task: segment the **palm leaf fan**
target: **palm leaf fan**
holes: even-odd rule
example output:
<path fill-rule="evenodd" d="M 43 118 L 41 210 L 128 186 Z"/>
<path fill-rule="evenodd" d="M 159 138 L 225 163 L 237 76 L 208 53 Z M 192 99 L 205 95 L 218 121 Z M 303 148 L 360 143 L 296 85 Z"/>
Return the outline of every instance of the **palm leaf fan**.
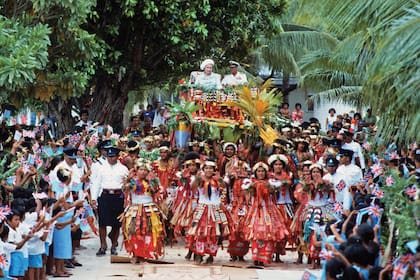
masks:
<path fill-rule="evenodd" d="M 277 131 L 270 126 L 271 125 L 266 125 L 265 127 L 261 127 L 260 130 L 260 137 L 264 142 L 264 143 L 269 145 L 272 146 L 275 140 L 279 138 L 280 137 Z"/>
<path fill-rule="evenodd" d="M 249 88 L 245 87 L 237 91 L 239 100 L 227 102 L 229 106 L 236 106 L 246 115 L 249 120 L 259 132 L 260 136 L 266 144 L 271 144 L 278 137 L 277 133 L 270 125 L 270 120 L 271 120 L 278 116 L 278 107 L 282 102 L 282 94 L 277 94 L 276 89 L 268 90 L 269 86 L 271 82 L 266 82 L 261 91 L 254 94 L 252 92 Z"/>

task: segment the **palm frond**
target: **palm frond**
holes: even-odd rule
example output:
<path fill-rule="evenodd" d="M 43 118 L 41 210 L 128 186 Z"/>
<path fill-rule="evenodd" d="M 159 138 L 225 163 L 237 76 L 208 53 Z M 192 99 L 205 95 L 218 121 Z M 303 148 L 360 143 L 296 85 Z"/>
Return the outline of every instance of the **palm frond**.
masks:
<path fill-rule="evenodd" d="M 323 101 L 339 101 L 348 104 L 357 106 L 361 106 L 361 102 L 362 86 L 342 86 L 340 87 L 331 89 L 316 93 L 308 99 L 308 104 L 313 104 L 313 102 L 320 103 Z"/>
<path fill-rule="evenodd" d="M 351 73 L 346 72 L 338 70 L 330 69 L 321 69 L 317 69 L 309 71 L 302 76 L 299 82 L 299 85 L 307 88 L 311 88 L 317 91 L 323 91 L 327 89 L 333 88 L 337 88 L 343 86 L 355 86 L 361 85 L 360 81 L 356 76 Z"/>
<path fill-rule="evenodd" d="M 316 50 L 318 51 L 309 52 L 301 57 L 298 63 L 301 72 L 304 73 L 311 70 L 322 68 L 331 68 L 330 57 L 331 59 L 331 51 L 320 50 Z"/>
<path fill-rule="evenodd" d="M 375 0 L 369 1 L 369 4 L 362 0 L 342 0 L 338 6 L 336 1 L 332 0 L 322 1 L 323 8 L 319 10 L 323 11 L 327 21 L 329 22 L 331 30 L 337 34 L 344 35 L 354 33 L 374 26 L 383 30 L 390 24 L 390 20 L 400 17 L 404 14 L 406 9 L 412 7 L 415 1 L 397 0 Z"/>
<path fill-rule="evenodd" d="M 420 24 L 420 4 L 415 7 L 407 11 L 406 15 L 394 21 L 392 26 L 389 30 L 387 35 L 378 45 L 378 49 L 367 70 L 367 79 L 364 85 L 364 99 L 369 102 L 374 110 L 381 112 L 386 118 L 386 123 L 379 126 L 382 137 L 391 137 L 394 133 L 398 133 L 400 129 L 404 128 L 404 135 L 397 137 L 399 141 L 403 141 L 408 142 L 419 138 L 418 126 L 420 102 L 420 94 L 418 90 L 420 87 L 420 62 L 418 58 L 420 51 L 420 38 L 418 35 L 418 27 Z"/>
<path fill-rule="evenodd" d="M 282 94 L 277 94 L 275 88 L 269 91 L 266 87 L 257 93 L 251 91 L 248 87 L 244 87 L 241 89 L 237 90 L 238 94 L 238 100 L 228 102 L 228 105 L 233 106 L 240 108 L 242 112 L 246 114 L 250 121 L 258 128 L 262 128 L 267 121 L 267 124 L 272 116 L 278 113 L 277 107 L 282 103 Z"/>
<path fill-rule="evenodd" d="M 297 74 L 298 76 L 300 72 L 298 65 L 292 53 L 286 49 L 278 49 L 278 51 L 274 51 L 273 49 L 268 46 L 262 46 L 261 49 L 261 55 L 266 64 L 274 71 L 284 71 Z"/>
<path fill-rule="evenodd" d="M 282 32 L 275 37 L 267 41 L 265 45 L 261 50 L 264 59 L 273 70 L 282 70 L 299 75 L 299 69 L 296 62 L 298 59 L 308 51 L 312 51 L 322 49 L 331 50 L 338 44 L 338 40 L 329 34 L 327 33 L 309 29 L 303 26 L 293 25 L 285 25 L 287 30 L 294 28 L 297 30 Z"/>
<path fill-rule="evenodd" d="M 372 41 L 371 34 L 364 32 L 357 32 L 347 37 L 343 40 L 339 44 L 332 54 L 331 59 L 337 65 L 339 65 L 347 71 L 358 72 L 364 72 L 366 69 L 368 63 L 372 60 L 374 53 L 374 44 Z"/>
<path fill-rule="evenodd" d="M 290 23 L 284 23 L 281 25 L 284 32 L 297 31 L 312 31 L 317 32 L 320 31 L 315 28 L 310 26 L 296 24 Z"/>
<path fill-rule="evenodd" d="M 293 55 L 300 54 L 302 49 L 310 50 L 327 49 L 332 49 L 336 47 L 339 42 L 338 39 L 333 36 L 329 33 L 320 31 L 311 31 L 289 31 L 281 33 L 271 41 L 269 46 L 273 48 L 273 52 L 279 49 L 279 47 L 284 48 L 289 48 Z"/>

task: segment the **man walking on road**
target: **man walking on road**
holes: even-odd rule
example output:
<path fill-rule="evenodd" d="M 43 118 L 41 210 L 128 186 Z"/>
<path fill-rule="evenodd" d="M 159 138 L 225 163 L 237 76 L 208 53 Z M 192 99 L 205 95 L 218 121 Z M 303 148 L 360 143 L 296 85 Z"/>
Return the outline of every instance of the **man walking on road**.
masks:
<path fill-rule="evenodd" d="M 117 255 L 118 240 L 121 223 L 118 218 L 124 210 L 124 196 L 122 190 L 123 183 L 128 174 L 128 168 L 119 162 L 118 157 L 120 150 L 111 146 L 107 150 L 107 160 L 98 168 L 97 175 L 93 182 L 91 190 L 92 200 L 92 206 L 94 209 L 98 209 L 99 223 L 100 248 L 96 254 L 98 256 L 102 256 L 106 254 L 107 246 L 106 238 L 107 234 L 107 226 L 113 227 L 108 236 L 111 240 L 111 255 Z"/>

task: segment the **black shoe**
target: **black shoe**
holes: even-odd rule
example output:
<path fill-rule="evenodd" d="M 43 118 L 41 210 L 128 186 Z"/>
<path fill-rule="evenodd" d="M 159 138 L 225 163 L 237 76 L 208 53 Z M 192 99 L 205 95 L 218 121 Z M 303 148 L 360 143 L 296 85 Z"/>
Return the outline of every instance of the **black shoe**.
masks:
<path fill-rule="evenodd" d="M 111 255 L 118 255 L 117 249 L 115 248 L 111 248 Z"/>
<path fill-rule="evenodd" d="M 72 262 L 72 263 L 75 267 L 79 267 L 84 266 L 80 263 L 76 262 Z"/>
<path fill-rule="evenodd" d="M 190 260 L 192 256 L 192 252 L 190 249 L 185 257 L 186 260 Z"/>
<path fill-rule="evenodd" d="M 209 256 L 206 260 L 206 264 L 212 264 L 213 262 L 213 256 Z"/>
<path fill-rule="evenodd" d="M 239 261 L 244 262 L 245 261 L 243 256 L 239 256 L 238 259 Z"/>
<path fill-rule="evenodd" d="M 239 258 L 236 256 L 231 256 L 231 257 L 230 261 L 234 262 L 235 261 Z"/>
<path fill-rule="evenodd" d="M 67 268 L 72 268 L 70 269 L 74 268 L 75 268 L 75 267 L 71 261 L 66 260 L 64 266 Z"/>
<path fill-rule="evenodd" d="M 194 263 L 197 264 L 197 265 L 202 263 L 203 261 L 203 256 L 199 255 L 194 255 Z"/>
<path fill-rule="evenodd" d="M 97 251 L 96 256 L 102 256 L 106 255 L 106 249 L 103 249 L 101 248 Z"/>

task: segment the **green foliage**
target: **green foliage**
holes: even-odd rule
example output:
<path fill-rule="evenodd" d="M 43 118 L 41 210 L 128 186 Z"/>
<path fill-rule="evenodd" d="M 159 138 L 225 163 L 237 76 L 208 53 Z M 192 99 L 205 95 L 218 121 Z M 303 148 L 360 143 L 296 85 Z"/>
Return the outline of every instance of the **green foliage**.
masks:
<path fill-rule="evenodd" d="M 286 2 L 282 0 L 272 1 L 261 1 L 254 3 L 247 1 L 183 1 L 179 0 L 147 1 L 126 0 L 117 2 L 113 1 L 103 1 L 97 4 L 98 18 L 91 21 L 92 30 L 107 43 L 106 62 L 102 67 L 107 72 L 116 75 L 121 66 L 128 70 L 118 79 L 125 79 L 134 69 L 135 82 L 134 88 L 149 83 L 162 82 L 162 79 L 173 82 L 197 68 L 201 60 L 206 57 L 212 57 L 217 64 L 246 56 L 249 49 L 263 33 L 269 36 L 274 33 L 275 29 L 274 19 L 277 14 L 281 14 L 284 10 Z M 114 52 L 120 52 L 118 58 L 114 57 Z"/>
<path fill-rule="evenodd" d="M 365 97 L 372 106 L 381 112 L 381 116 L 388 121 L 380 123 L 380 130 L 385 135 L 390 136 L 394 135 L 398 142 L 403 142 L 411 139 L 420 139 L 420 131 L 418 128 L 420 117 L 420 96 L 419 90 L 420 86 L 420 62 L 418 58 L 420 51 L 420 36 L 418 36 L 418 28 L 420 24 L 420 4 L 412 9 L 408 10 L 404 16 L 393 21 L 385 39 L 380 41 L 378 45 L 377 53 L 370 64 L 367 72 L 368 78 L 364 86 L 366 92 Z M 376 98 L 382 96 L 386 98 Z"/>
<path fill-rule="evenodd" d="M 12 93 L 25 92 L 28 85 L 36 80 L 36 72 L 45 68 L 48 61 L 48 48 L 50 41 L 48 35 L 52 32 L 47 25 L 39 23 L 28 27 L 19 21 L 0 16 L 0 94 L 2 102 L 5 102 Z"/>
<path fill-rule="evenodd" d="M 297 0 L 291 4 L 293 14 L 284 18 L 292 21 L 292 25 L 287 22 L 282 24 L 284 31 L 267 45 L 271 46 L 264 54 L 268 63 L 273 69 L 300 74 L 300 84 L 317 92 L 313 99 L 320 101 L 322 99 L 333 99 L 360 106 L 372 107 L 372 111 L 381 116 L 378 125 L 378 133 L 386 143 L 393 141 L 403 145 L 420 138 L 420 132 L 417 127 L 420 119 L 419 103 L 420 71 L 418 56 L 420 52 L 420 41 L 417 31 L 419 25 L 420 5 L 417 1 L 395 0 L 373 0 L 366 6 L 366 1 L 356 0 L 346 0 L 337 5 L 336 1 L 330 0 L 323 1 Z M 325 45 L 325 34 L 335 39 L 336 44 Z"/>
<path fill-rule="evenodd" d="M 182 120 L 190 124 L 192 124 L 191 123 L 193 119 L 192 114 L 200 109 L 201 108 L 197 105 L 196 105 L 194 101 L 188 101 L 182 100 L 180 101 L 182 102 L 178 103 L 172 102 L 174 103 L 168 102 L 167 104 L 169 107 L 169 115 L 172 119 L 169 121 L 174 121 L 174 125 L 177 125 L 178 120 Z"/>
<path fill-rule="evenodd" d="M 19 1 L 18 5 L 10 1 L 6 2 L 0 22 L 0 69 L 0 88 L 4 98 L 10 97 L 9 101 L 18 107 L 39 104 L 39 102 L 49 101 L 55 96 L 61 99 L 67 99 L 84 93 L 89 85 L 96 70 L 96 63 L 104 54 L 102 42 L 93 35 L 88 33 L 84 28 L 96 5 L 95 1 L 73 0 L 36 0 L 32 1 Z"/>
<path fill-rule="evenodd" d="M 16 170 L 20 167 L 19 163 L 15 161 L 14 160 L 10 166 L 6 166 L 7 161 L 9 158 L 8 156 L 4 156 L 0 162 L 0 181 L 14 175 Z"/>
<path fill-rule="evenodd" d="M 405 193 L 405 189 L 409 186 L 415 184 L 415 178 L 413 177 L 407 179 L 398 175 L 398 171 L 394 170 L 390 170 L 385 173 L 383 180 L 391 175 L 395 182 L 392 186 L 384 186 L 384 197 L 382 199 L 386 206 L 386 213 L 395 224 L 398 230 L 397 239 L 397 251 L 400 253 L 404 253 L 406 249 L 404 247 L 405 243 L 409 241 L 417 239 L 417 226 L 413 219 L 407 219 L 407 217 L 419 216 L 417 212 L 420 206 L 420 202 L 418 199 L 414 200 L 410 200 Z"/>
<path fill-rule="evenodd" d="M 277 30 L 276 17 L 284 12 L 287 0 L 264 0 L 256 2 L 249 1 L 167 0 L 158 1 L 120 0 L 89 1 L 83 0 L 26 0 L 18 1 L 4 0 L 1 12 L 5 22 L 10 21 L 8 25 L 21 28 L 20 33 L 37 33 L 41 39 L 28 36 L 27 41 L 21 48 L 14 48 L 16 44 L 2 34 L 2 51 L 12 50 L 18 53 L 24 46 L 29 50 L 23 52 L 21 65 L 10 59 L 11 67 L 1 68 L 8 73 L 0 76 L 5 86 L 0 85 L 5 100 L 14 95 L 12 102 L 18 107 L 36 100 L 48 103 L 54 114 L 72 111 L 62 109 L 71 107 L 77 98 L 78 107 L 87 103 L 91 104 L 91 116 L 98 119 L 102 118 L 116 128 L 122 124 L 120 119 L 109 120 L 115 116 L 115 112 L 123 110 L 130 91 L 138 91 L 147 94 L 142 88 L 149 85 L 174 83 L 181 77 L 196 69 L 203 58 L 211 57 L 220 65 L 226 65 L 226 61 L 233 59 L 243 61 L 247 60 L 250 49 L 258 43 L 262 35 L 270 38 Z M 2 52 L 0 56 L 0 62 L 10 58 Z M 120 101 L 110 104 L 102 104 L 116 99 Z M 102 112 L 103 108 L 109 108 L 108 113 Z M 105 98 L 111 94 L 114 98 Z"/>

